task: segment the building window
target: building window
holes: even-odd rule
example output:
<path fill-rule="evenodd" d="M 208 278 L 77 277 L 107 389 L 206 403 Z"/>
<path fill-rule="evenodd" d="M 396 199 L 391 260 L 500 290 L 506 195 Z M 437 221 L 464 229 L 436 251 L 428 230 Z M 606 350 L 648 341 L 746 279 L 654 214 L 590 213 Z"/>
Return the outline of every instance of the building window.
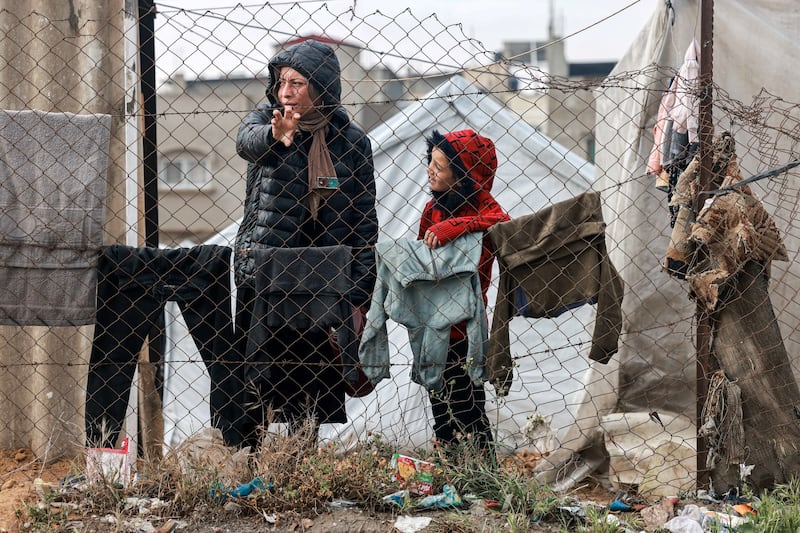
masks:
<path fill-rule="evenodd" d="M 159 176 L 161 185 L 171 189 L 201 189 L 210 182 L 211 174 L 207 159 L 191 152 L 182 152 L 184 153 L 162 155 L 159 162 Z"/>

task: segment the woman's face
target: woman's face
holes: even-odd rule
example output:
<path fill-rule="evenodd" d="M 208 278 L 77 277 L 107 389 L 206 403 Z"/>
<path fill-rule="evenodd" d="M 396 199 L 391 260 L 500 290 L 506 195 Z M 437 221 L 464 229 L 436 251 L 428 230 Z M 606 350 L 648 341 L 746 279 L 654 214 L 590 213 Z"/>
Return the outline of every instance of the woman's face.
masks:
<path fill-rule="evenodd" d="M 432 192 L 445 192 L 453 188 L 456 184 L 456 179 L 454 175 L 448 159 L 442 150 L 434 146 L 431 151 L 431 160 L 427 168 L 429 179 L 429 184 Z"/>
<path fill-rule="evenodd" d="M 279 74 L 277 92 L 277 97 L 280 104 L 285 108 L 293 110 L 301 114 L 301 115 L 313 107 L 313 102 L 309 93 L 309 83 L 307 78 L 295 70 L 289 67 L 282 67 Z"/>

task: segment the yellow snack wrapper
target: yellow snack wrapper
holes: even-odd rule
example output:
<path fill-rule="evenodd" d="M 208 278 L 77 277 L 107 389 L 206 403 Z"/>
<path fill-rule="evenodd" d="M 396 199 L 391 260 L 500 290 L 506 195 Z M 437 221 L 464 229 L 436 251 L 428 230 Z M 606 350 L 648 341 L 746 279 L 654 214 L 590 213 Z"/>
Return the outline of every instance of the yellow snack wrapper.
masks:
<path fill-rule="evenodd" d="M 428 495 L 432 494 L 433 488 L 433 475 L 435 471 L 435 464 L 430 462 L 424 461 L 408 456 L 395 453 L 392 457 L 391 462 L 391 466 L 394 470 L 392 481 L 402 480 L 409 491 L 416 494 L 423 495 Z"/>

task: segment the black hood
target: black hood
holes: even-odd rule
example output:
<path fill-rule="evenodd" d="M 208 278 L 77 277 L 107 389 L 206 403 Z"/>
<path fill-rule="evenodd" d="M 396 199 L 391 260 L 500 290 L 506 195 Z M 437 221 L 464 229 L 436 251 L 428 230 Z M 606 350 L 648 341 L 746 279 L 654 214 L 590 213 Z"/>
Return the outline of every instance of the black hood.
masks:
<path fill-rule="evenodd" d="M 309 80 L 321 97 L 321 102 L 325 108 L 332 111 L 339 107 L 341 102 L 341 90 L 340 65 L 333 49 L 328 45 L 309 39 L 292 46 L 278 53 L 269 63 L 270 80 L 266 92 L 269 101 L 275 106 L 279 106 L 275 91 L 281 67 L 289 67 L 297 71 Z"/>

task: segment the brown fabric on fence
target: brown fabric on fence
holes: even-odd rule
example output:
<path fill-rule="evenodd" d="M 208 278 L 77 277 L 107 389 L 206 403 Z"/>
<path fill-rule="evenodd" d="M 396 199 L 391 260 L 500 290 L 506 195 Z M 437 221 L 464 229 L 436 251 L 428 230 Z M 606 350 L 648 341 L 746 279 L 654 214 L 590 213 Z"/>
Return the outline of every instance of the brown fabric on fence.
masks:
<path fill-rule="evenodd" d="M 696 203 L 700 173 L 700 156 L 698 152 L 678 178 L 674 193 L 670 202 L 670 207 L 677 210 L 675 221 L 663 265 L 668 274 L 679 279 L 685 279 L 688 271 L 698 266 L 690 264 L 695 260 L 696 245 L 689 240 L 696 218 Z M 726 176 L 738 176 L 739 172 L 735 150 L 735 141 L 729 132 L 723 131 L 715 139 L 712 148 L 711 188 L 720 187 L 724 182 Z"/>
<path fill-rule="evenodd" d="M 745 185 L 720 196 L 713 197 L 710 203 L 701 212 L 696 223 L 692 225 L 687 241 L 691 248 L 701 244 L 707 250 L 711 264 L 715 268 L 689 276 L 690 285 L 698 300 L 710 311 L 717 306 L 719 285 L 739 270 L 744 262 L 752 260 L 768 265 L 772 260 L 788 260 L 787 252 L 775 223 L 758 198 L 754 196 L 749 187 Z M 732 185 L 742 179 L 734 156 L 722 186 Z"/>
<path fill-rule="evenodd" d="M 746 460 L 746 444 L 742 416 L 741 388 L 727 377 L 723 371 L 718 370 L 709 378 L 709 388 L 702 414 L 702 425 L 697 436 L 707 438 L 709 451 L 706 462 L 706 468 L 711 469 L 720 462 L 726 465 L 736 465 L 742 463 Z"/>
<path fill-rule="evenodd" d="M 741 388 L 742 410 L 746 451 L 742 463 L 755 466 L 747 482 L 757 490 L 771 487 L 776 483 L 787 483 L 792 476 L 800 475 L 800 394 L 767 289 L 768 279 L 764 265 L 755 261 L 747 261 L 731 281 L 732 291 L 714 315 L 716 325 L 711 348 L 726 376 Z M 738 464 L 725 464 L 720 461 L 712 471 L 713 486 L 723 488 L 738 484 L 739 478 Z"/>
<path fill-rule="evenodd" d="M 666 258 L 674 258 L 677 250 L 687 262 L 686 278 L 691 288 L 690 295 L 710 312 L 713 326 L 711 350 L 724 376 L 741 389 L 742 428 L 717 428 L 722 434 L 711 432 L 706 435 L 714 464 L 711 470 L 713 485 L 723 490 L 740 484 L 740 465 L 753 465 L 753 470 L 746 482 L 757 490 L 766 489 L 800 474 L 800 393 L 768 292 L 769 266 L 772 260 L 787 260 L 788 256 L 775 223 L 748 186 L 743 185 L 721 195 L 709 195 L 695 222 L 683 227 L 680 234 L 674 233 Z M 731 134 L 724 132 L 714 140 L 711 187 L 717 188 L 736 183 L 742 179 Z M 682 211 L 696 204 L 696 186 L 692 175 L 685 174 L 679 199 Z M 740 436 L 732 440 L 732 434 L 743 431 L 743 445 Z M 709 395 L 710 402 L 715 399 L 713 389 Z"/>

